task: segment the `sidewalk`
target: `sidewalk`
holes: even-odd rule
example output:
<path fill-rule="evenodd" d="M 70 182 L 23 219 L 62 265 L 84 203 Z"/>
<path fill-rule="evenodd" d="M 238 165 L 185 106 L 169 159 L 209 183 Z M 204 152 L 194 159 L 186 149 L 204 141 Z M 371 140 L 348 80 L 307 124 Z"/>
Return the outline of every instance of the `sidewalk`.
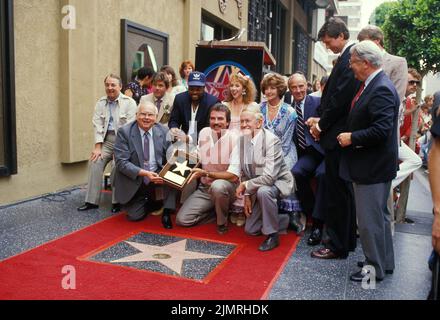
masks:
<path fill-rule="evenodd" d="M 407 215 L 416 222 L 412 225 L 397 225 L 394 240 L 396 263 L 396 269 L 393 275 L 387 277 L 383 282 L 377 283 L 376 289 L 363 290 L 359 283 L 352 283 L 349 279 L 350 274 L 357 270 L 356 261 L 362 260 L 362 251 L 360 247 L 345 260 L 335 260 L 325 261 L 310 258 L 310 253 L 313 248 L 306 245 L 307 233 L 300 242 L 271 291 L 269 299 L 285 300 L 298 299 L 324 299 L 337 300 L 352 299 L 359 300 L 382 299 L 426 299 L 430 286 L 431 275 L 427 266 L 427 260 L 431 251 L 431 228 L 432 218 L 431 209 L 432 203 L 426 174 L 420 169 L 412 181 Z M 75 188 L 54 197 L 39 198 L 18 204 L 0 208 L 0 260 L 10 257 L 93 224 L 113 215 L 110 210 L 111 206 L 111 197 L 109 193 L 103 193 L 100 209 L 80 212 L 75 209 L 84 202 L 85 188 Z"/>

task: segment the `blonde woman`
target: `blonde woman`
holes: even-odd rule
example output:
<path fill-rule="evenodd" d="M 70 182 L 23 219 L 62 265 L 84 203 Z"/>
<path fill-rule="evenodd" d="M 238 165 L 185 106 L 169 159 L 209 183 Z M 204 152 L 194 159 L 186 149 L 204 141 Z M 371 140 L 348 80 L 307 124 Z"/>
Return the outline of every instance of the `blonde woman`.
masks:
<path fill-rule="evenodd" d="M 255 101 L 256 91 L 254 83 L 249 77 L 238 74 L 233 74 L 230 78 L 226 97 L 223 103 L 231 110 L 231 121 L 229 126 L 229 130 L 235 130 L 239 135 L 240 129 L 240 116 L 242 112 L 246 107 L 251 106 L 259 107 Z M 243 209 L 243 198 L 241 197 L 236 200 L 232 205 L 230 209 L 230 221 L 238 226 L 243 226 L 245 223 L 245 217 Z"/>

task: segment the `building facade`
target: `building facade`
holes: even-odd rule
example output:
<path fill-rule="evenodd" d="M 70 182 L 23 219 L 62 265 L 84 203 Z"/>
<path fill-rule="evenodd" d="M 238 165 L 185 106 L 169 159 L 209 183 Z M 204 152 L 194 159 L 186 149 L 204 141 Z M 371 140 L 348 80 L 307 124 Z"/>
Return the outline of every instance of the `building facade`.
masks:
<path fill-rule="evenodd" d="M 111 72 L 119 74 L 127 81 L 136 67 L 145 63 L 157 68 L 164 64 L 169 64 L 177 71 L 182 60 L 195 59 L 195 49 L 199 40 L 226 39 L 246 28 L 240 40 L 265 41 L 278 63 L 271 69 L 287 75 L 297 70 L 305 72 L 309 79 L 318 78 L 327 72 L 314 58 L 314 40 L 312 35 L 317 7 L 314 1 L 292 0 L 119 0 L 3 0 L 0 9 L 1 18 L 0 111 L 0 206 L 86 183 L 88 160 L 94 144 L 91 119 L 96 101 L 105 94 L 103 83 L 104 77 Z"/>

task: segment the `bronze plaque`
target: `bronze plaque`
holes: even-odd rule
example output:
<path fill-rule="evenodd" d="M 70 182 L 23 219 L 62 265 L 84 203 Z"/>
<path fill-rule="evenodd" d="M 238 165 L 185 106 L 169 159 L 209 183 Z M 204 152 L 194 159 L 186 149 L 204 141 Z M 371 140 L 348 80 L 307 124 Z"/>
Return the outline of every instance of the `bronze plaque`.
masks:
<path fill-rule="evenodd" d="M 182 190 L 185 186 L 191 175 L 191 170 L 199 166 L 200 164 L 199 159 L 194 155 L 188 153 L 182 150 L 176 150 L 171 158 L 159 173 L 159 176 L 163 178 L 166 184 L 170 186 L 179 190 Z"/>

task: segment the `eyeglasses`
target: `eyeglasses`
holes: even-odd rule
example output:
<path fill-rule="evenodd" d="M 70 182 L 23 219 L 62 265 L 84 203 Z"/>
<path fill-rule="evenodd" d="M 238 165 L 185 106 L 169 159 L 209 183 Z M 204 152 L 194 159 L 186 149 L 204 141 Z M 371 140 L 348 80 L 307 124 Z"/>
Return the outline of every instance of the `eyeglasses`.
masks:
<path fill-rule="evenodd" d="M 407 84 L 412 85 L 417 85 L 421 82 L 417 80 L 411 80 L 407 82 L 409 83 Z"/>

